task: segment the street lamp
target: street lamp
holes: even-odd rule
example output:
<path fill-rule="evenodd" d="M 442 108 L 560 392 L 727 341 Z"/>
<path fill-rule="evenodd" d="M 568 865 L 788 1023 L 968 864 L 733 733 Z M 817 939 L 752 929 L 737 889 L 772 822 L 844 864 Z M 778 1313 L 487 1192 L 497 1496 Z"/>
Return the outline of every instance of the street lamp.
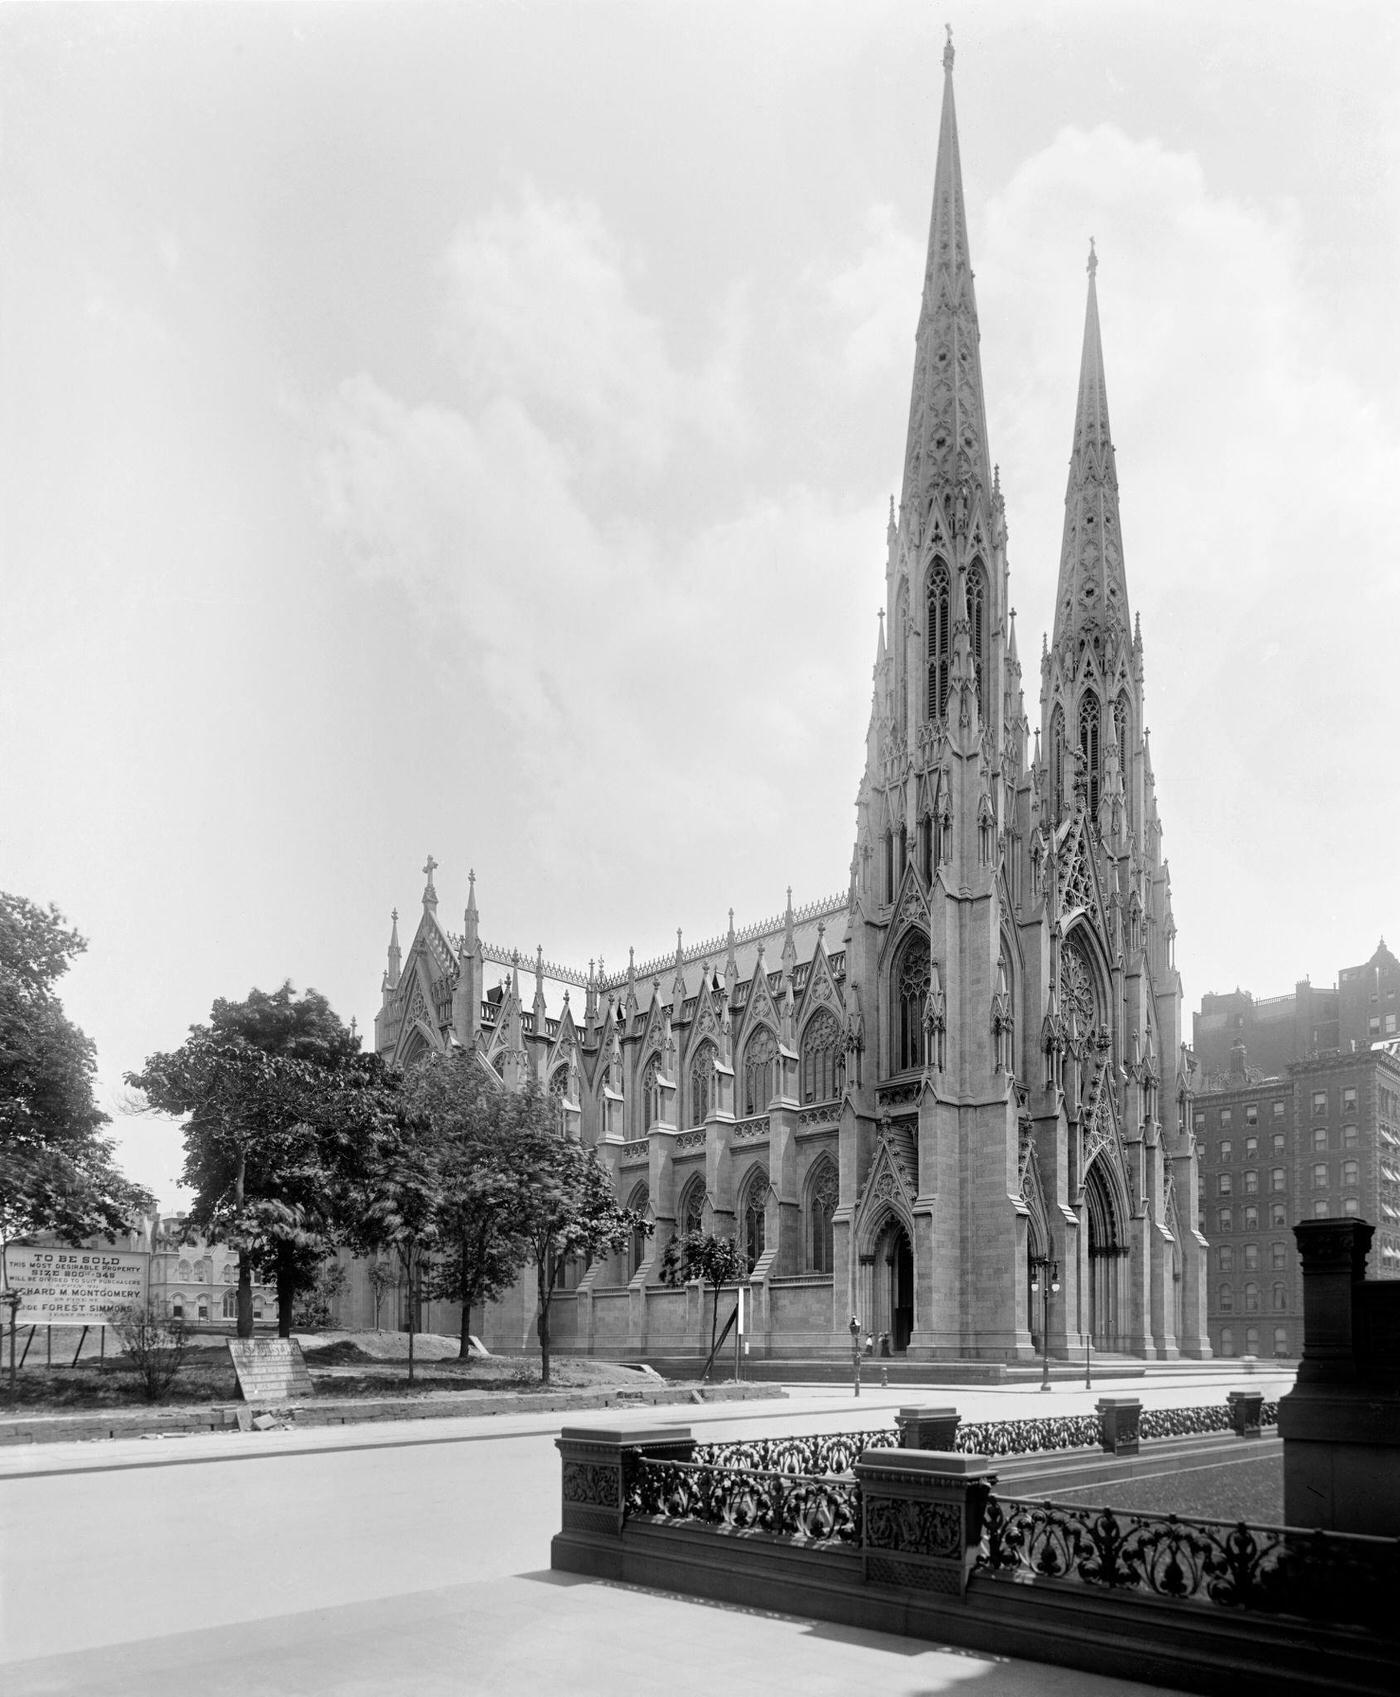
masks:
<path fill-rule="evenodd" d="M 1030 1287 L 1032 1295 L 1039 1294 L 1042 1299 L 1042 1353 L 1043 1361 L 1041 1391 L 1050 1391 L 1048 1338 L 1051 1294 L 1060 1291 L 1058 1262 L 1050 1258 L 1042 1257 L 1033 1260 L 1031 1264 L 1034 1276 Z"/>
<path fill-rule="evenodd" d="M 858 1318 L 853 1315 L 849 1327 L 851 1338 L 854 1394 L 857 1399 L 860 1394 L 860 1326 Z"/>

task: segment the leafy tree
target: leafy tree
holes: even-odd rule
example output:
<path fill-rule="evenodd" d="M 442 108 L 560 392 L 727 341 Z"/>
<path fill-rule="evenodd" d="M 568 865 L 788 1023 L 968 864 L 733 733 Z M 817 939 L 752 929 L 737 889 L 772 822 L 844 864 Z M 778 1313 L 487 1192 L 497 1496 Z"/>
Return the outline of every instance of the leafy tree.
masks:
<path fill-rule="evenodd" d="M 111 1239 L 156 1205 L 150 1192 L 126 1179 L 116 1166 L 113 1142 L 100 1131 L 109 1119 L 93 1101 L 94 1046 L 65 1015 L 54 986 L 86 944 L 54 907 L 42 908 L 22 897 L 0 892 L 0 1241 L 48 1230 L 74 1244 L 97 1233 Z"/>
<path fill-rule="evenodd" d="M 367 1079 L 356 1036 L 346 1028 L 319 993 L 310 989 L 299 999 L 288 982 L 273 993 L 254 990 L 242 1002 L 215 1001 L 208 1026 L 194 1026 L 180 1049 L 148 1057 L 144 1070 L 126 1076 L 154 1109 L 171 1114 L 186 1114 L 184 1183 L 196 1192 L 188 1229 L 228 1243 L 239 1250 L 238 1336 L 251 1337 L 253 1268 L 269 1276 L 277 1288 L 279 1335 L 289 1336 L 296 1293 L 314 1283 L 319 1266 L 338 1240 L 336 1202 L 345 1190 L 344 1168 L 357 1158 L 348 1105 Z"/>
<path fill-rule="evenodd" d="M 298 1326 L 325 1328 L 333 1326 L 336 1319 L 336 1308 L 347 1282 L 347 1268 L 336 1262 L 332 1261 L 321 1265 L 311 1286 L 300 1291 L 294 1303 L 293 1312 L 294 1321 Z"/>
<path fill-rule="evenodd" d="M 698 1279 L 710 1285 L 712 1299 L 711 1360 L 715 1351 L 720 1290 L 727 1284 L 736 1283 L 747 1276 L 751 1269 L 748 1257 L 732 1238 L 718 1236 L 694 1230 L 677 1239 L 673 1238 L 663 1259 L 662 1276 L 664 1282 L 674 1285 Z"/>
<path fill-rule="evenodd" d="M 421 1150 L 432 1153 L 439 1189 L 436 1214 L 439 1250 L 427 1274 L 428 1295 L 461 1304 L 459 1355 L 464 1361 L 470 1354 L 470 1313 L 509 1287 L 530 1251 L 518 1219 L 518 1185 L 512 1164 L 521 1125 L 527 1128 L 536 1105 L 528 1095 L 504 1089 L 487 1077 L 474 1053 L 459 1050 L 431 1056 L 406 1077 L 403 1096 Z"/>
<path fill-rule="evenodd" d="M 383 1299 L 388 1292 L 396 1288 L 399 1282 L 399 1272 L 392 1262 L 380 1259 L 377 1254 L 368 1267 L 368 1277 L 373 1297 L 374 1309 L 374 1327 L 376 1331 L 380 1329 L 380 1315 Z"/>
<path fill-rule="evenodd" d="M 619 1204 L 610 1179 L 593 1152 L 560 1135 L 556 1103 L 534 1081 L 516 1096 L 519 1106 L 514 1132 L 516 1186 L 516 1218 L 536 1268 L 538 1333 L 542 1357 L 541 1382 L 550 1383 L 550 1307 L 570 1262 L 587 1261 L 622 1250 L 637 1229 L 650 1234 L 654 1228 L 642 1215 Z"/>

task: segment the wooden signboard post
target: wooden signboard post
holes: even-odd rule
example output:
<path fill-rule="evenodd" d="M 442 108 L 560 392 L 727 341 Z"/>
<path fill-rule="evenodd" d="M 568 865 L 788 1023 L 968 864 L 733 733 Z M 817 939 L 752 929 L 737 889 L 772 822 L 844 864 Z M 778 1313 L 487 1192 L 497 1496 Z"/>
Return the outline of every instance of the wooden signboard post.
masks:
<path fill-rule="evenodd" d="M 228 1340 L 228 1347 L 244 1402 L 264 1404 L 283 1402 L 314 1394 L 314 1388 L 299 1345 L 295 1341 L 286 1339 L 255 1338 L 250 1340 Z"/>

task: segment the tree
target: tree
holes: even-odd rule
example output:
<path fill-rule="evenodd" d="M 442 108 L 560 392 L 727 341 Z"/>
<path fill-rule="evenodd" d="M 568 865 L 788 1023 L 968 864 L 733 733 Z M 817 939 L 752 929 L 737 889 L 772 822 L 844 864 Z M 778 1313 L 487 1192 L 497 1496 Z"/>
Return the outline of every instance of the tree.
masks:
<path fill-rule="evenodd" d="M 550 1306 L 570 1262 L 618 1252 L 638 1229 L 650 1234 L 654 1228 L 642 1215 L 619 1204 L 610 1179 L 593 1152 L 559 1134 L 557 1104 L 533 1081 L 515 1096 L 519 1105 L 515 1126 L 516 1218 L 537 1272 L 537 1327 L 542 1359 L 542 1383 L 550 1383 Z"/>
<path fill-rule="evenodd" d="M 93 1102 L 94 1047 L 88 1038 L 65 1016 L 54 986 L 86 944 L 54 907 L 42 908 L 22 897 L 0 892 L 0 1242 L 48 1230 L 74 1244 L 97 1233 L 112 1239 L 156 1206 L 152 1193 L 126 1179 L 116 1165 L 113 1142 L 100 1131 L 109 1119 Z"/>
<path fill-rule="evenodd" d="M 380 1259 L 377 1254 L 368 1267 L 368 1277 L 373 1298 L 374 1312 L 374 1330 L 379 1331 L 381 1306 L 385 1295 L 397 1287 L 399 1280 L 399 1272 L 392 1262 Z"/>
<path fill-rule="evenodd" d="M 712 1294 L 712 1321 L 710 1359 L 715 1354 L 719 1297 L 722 1287 L 746 1277 L 751 1269 L 748 1258 L 733 1239 L 693 1230 L 679 1239 L 673 1238 L 663 1259 L 662 1277 L 664 1282 L 674 1285 L 697 1279 L 708 1283 Z"/>
<path fill-rule="evenodd" d="M 136 1373 L 147 1402 L 157 1402 L 169 1392 L 183 1363 L 188 1336 L 182 1320 L 169 1318 L 152 1303 L 142 1305 L 128 1305 L 109 1311 L 107 1321 L 119 1338 L 127 1365 Z"/>
<path fill-rule="evenodd" d="M 517 1201 L 519 1189 L 512 1166 L 519 1125 L 534 1109 L 528 1096 L 504 1089 L 486 1074 L 474 1052 L 457 1050 L 431 1056 L 408 1074 L 404 1084 L 405 1104 L 422 1151 L 432 1151 L 439 1189 L 437 1208 L 438 1252 L 427 1274 L 429 1295 L 461 1304 L 459 1355 L 464 1361 L 470 1354 L 470 1313 L 509 1287 L 530 1251 L 519 1223 Z"/>
<path fill-rule="evenodd" d="M 215 1001 L 208 1026 L 194 1026 L 179 1050 L 149 1056 L 143 1071 L 126 1075 L 154 1109 L 171 1114 L 186 1114 L 184 1182 L 196 1192 L 188 1228 L 230 1244 L 239 1252 L 238 1336 L 251 1337 L 253 1268 L 270 1275 L 277 1288 L 279 1335 L 289 1336 L 296 1293 L 314 1284 L 320 1264 L 339 1239 L 335 1204 L 346 1188 L 343 1168 L 357 1157 L 347 1106 L 367 1080 L 357 1037 L 346 1028 L 319 993 L 311 989 L 298 999 L 289 982 L 270 994 L 255 989 L 241 1002 Z"/>

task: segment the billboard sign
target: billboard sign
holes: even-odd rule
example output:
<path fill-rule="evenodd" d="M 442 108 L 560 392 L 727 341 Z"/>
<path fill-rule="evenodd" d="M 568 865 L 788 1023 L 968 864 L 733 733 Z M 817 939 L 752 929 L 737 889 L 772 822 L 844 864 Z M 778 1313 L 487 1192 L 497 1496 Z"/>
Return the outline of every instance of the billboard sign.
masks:
<path fill-rule="evenodd" d="M 111 1309 L 131 1304 L 144 1305 L 146 1298 L 149 1254 L 102 1249 L 86 1249 L 61 1246 L 32 1247 L 9 1244 L 3 1250 L 9 1286 L 21 1296 L 16 1322 L 21 1325 L 103 1325 Z"/>

